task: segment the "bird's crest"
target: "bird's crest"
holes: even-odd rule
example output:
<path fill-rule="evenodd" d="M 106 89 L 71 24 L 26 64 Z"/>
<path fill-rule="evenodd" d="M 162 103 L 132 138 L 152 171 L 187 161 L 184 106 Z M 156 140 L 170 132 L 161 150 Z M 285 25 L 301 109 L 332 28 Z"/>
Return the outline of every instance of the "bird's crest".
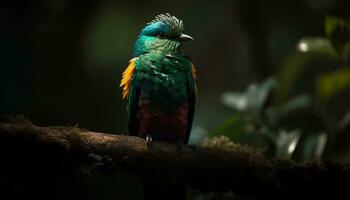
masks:
<path fill-rule="evenodd" d="M 182 32 L 184 28 L 183 22 L 184 21 L 180 20 L 174 16 L 172 16 L 168 13 L 164 14 L 160 14 L 155 17 L 156 18 L 147 24 L 149 24 L 158 23 L 156 22 L 161 22 L 168 25 L 172 27 L 173 30 L 179 33 L 181 33 Z"/>

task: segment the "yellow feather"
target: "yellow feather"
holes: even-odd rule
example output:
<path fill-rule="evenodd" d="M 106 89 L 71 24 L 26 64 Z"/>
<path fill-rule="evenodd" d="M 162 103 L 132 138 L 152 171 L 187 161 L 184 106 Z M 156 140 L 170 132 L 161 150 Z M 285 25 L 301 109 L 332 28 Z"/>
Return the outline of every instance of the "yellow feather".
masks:
<path fill-rule="evenodd" d="M 127 99 L 129 94 L 130 88 L 131 78 L 135 70 L 135 63 L 137 59 L 138 58 L 134 58 L 130 60 L 129 63 L 128 67 L 126 68 L 122 75 L 122 79 L 120 85 L 123 89 L 122 96 L 123 99 Z"/>

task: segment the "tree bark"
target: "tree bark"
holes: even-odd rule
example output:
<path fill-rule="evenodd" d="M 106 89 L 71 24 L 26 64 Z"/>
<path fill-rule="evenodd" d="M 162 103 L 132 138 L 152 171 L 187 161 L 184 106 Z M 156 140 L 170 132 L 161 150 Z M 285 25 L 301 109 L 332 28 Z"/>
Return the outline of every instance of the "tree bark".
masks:
<path fill-rule="evenodd" d="M 41 173 L 45 171 L 47 176 L 51 173 L 62 174 L 73 169 L 73 173 L 78 173 L 82 176 L 87 176 L 94 171 L 106 173 L 123 173 L 144 176 L 179 178 L 193 189 L 203 192 L 232 192 L 243 195 L 272 196 L 288 194 L 287 197 L 300 194 L 321 195 L 328 194 L 335 190 L 341 192 L 350 182 L 350 172 L 349 165 L 332 162 L 315 161 L 307 163 L 296 163 L 289 160 L 266 159 L 259 151 L 239 145 L 227 145 L 213 142 L 198 146 L 184 145 L 181 151 L 173 144 L 155 141 L 148 149 L 144 139 L 138 137 L 118 135 L 94 132 L 74 127 L 42 127 L 36 126 L 26 120 L 18 119 L 0 123 L 0 154 L 2 162 L 0 169 L 0 182 L 8 181 L 0 184 L 5 188 L 15 190 L 14 185 L 9 186 L 13 176 L 17 176 L 16 183 L 20 182 L 20 176 L 13 174 Z M 5 178 L 8 171 L 12 171 L 10 177 Z"/>

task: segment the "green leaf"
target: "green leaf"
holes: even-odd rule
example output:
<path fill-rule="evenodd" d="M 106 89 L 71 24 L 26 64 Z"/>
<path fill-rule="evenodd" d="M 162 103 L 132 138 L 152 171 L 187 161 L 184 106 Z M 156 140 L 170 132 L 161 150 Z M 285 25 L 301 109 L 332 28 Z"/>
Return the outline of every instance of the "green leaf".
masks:
<path fill-rule="evenodd" d="M 228 137 L 232 140 L 236 142 L 242 141 L 245 140 L 246 135 L 245 137 L 246 122 L 242 115 L 238 114 L 235 114 L 226 120 L 223 124 L 219 126 L 217 130 L 213 132 L 210 136 L 215 136 L 224 135 Z"/>
<path fill-rule="evenodd" d="M 348 110 L 344 116 L 342 118 L 340 122 L 339 129 L 340 131 L 344 131 L 350 124 L 350 110 Z"/>
<path fill-rule="evenodd" d="M 334 72 L 324 74 L 319 76 L 316 83 L 316 94 L 320 101 L 322 102 L 326 102 L 330 99 L 344 90 L 348 88 L 350 88 L 350 68 L 348 67 L 343 67 L 338 70 Z"/>
<path fill-rule="evenodd" d="M 330 42 L 327 38 L 319 37 L 305 37 L 307 38 L 302 38 L 297 44 L 297 49 L 299 52 L 308 53 L 319 53 L 326 54 L 333 57 L 334 56 L 335 57 L 338 55 L 337 54 L 334 50 Z"/>
<path fill-rule="evenodd" d="M 303 143 L 303 153 L 302 157 L 303 161 L 311 160 L 313 159 L 317 159 L 321 158 L 327 143 L 327 138 L 328 138 L 326 133 L 319 133 L 317 134 L 308 134 L 304 140 Z"/>
<path fill-rule="evenodd" d="M 279 105 L 283 104 L 285 102 L 293 96 L 297 94 L 304 93 L 312 93 L 314 89 L 315 80 L 318 74 L 322 73 L 326 70 L 328 71 L 336 69 L 336 67 L 340 65 L 341 61 L 336 53 L 328 54 L 312 51 L 307 52 L 309 53 L 297 52 L 293 54 L 283 62 L 279 72 L 277 82 L 278 80 L 279 85 L 274 94 L 274 102 Z"/>
<path fill-rule="evenodd" d="M 189 143 L 190 144 L 197 144 L 201 143 L 204 139 L 208 137 L 208 133 L 206 129 L 204 127 L 198 126 L 194 126 L 192 129 L 190 136 Z"/>
<path fill-rule="evenodd" d="M 310 105 L 311 103 L 311 98 L 309 95 L 303 94 L 305 95 L 301 95 L 294 97 L 281 106 L 280 111 L 280 115 L 285 115 L 295 110 L 302 108 L 304 108 Z"/>
<path fill-rule="evenodd" d="M 267 98 L 271 90 L 276 84 L 276 80 L 272 78 L 269 78 L 259 85 L 259 84 L 254 83 L 249 85 L 246 91 L 242 93 L 234 92 L 226 92 L 222 95 L 221 99 L 223 104 L 234 109 L 238 111 L 245 112 L 247 112 L 254 115 L 255 116 L 259 113 Z"/>
<path fill-rule="evenodd" d="M 249 86 L 246 93 L 247 93 L 248 103 L 248 109 L 250 109 L 250 111 L 256 113 L 256 114 L 259 113 L 262 107 L 266 101 L 268 96 L 271 91 L 277 84 L 276 80 L 273 78 L 269 78 L 259 85 L 253 84 Z"/>
<path fill-rule="evenodd" d="M 311 98 L 310 96 L 305 94 L 306 95 L 299 95 L 295 97 L 294 97 L 281 106 L 276 107 L 270 107 L 267 109 L 266 110 L 266 115 L 270 124 L 272 125 L 276 125 L 280 119 L 282 117 L 289 114 L 289 113 L 294 111 L 298 109 L 304 108 L 310 105 L 311 103 Z"/>
<path fill-rule="evenodd" d="M 340 18 L 333 16 L 326 16 L 325 23 L 325 31 L 327 36 L 330 40 L 332 45 L 338 53 L 342 59 L 343 58 L 345 61 L 349 61 L 350 57 L 350 21 L 348 20 L 344 20 Z"/>
<path fill-rule="evenodd" d="M 291 156 L 293 153 L 299 141 L 300 137 L 300 132 L 299 130 L 295 130 L 287 132 L 288 131 L 282 130 L 281 130 L 278 135 L 275 142 L 276 144 L 276 157 L 281 158 L 291 158 Z"/>
<path fill-rule="evenodd" d="M 247 107 L 248 102 L 246 94 L 242 93 L 232 92 L 226 92 L 222 94 L 221 99 L 222 103 L 225 105 L 238 111 L 245 111 Z"/>

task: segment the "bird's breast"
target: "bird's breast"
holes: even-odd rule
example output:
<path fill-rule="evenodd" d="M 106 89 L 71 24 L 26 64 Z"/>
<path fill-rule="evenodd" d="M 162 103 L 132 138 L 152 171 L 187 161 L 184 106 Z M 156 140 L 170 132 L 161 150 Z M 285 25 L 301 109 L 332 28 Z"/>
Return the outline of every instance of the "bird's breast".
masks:
<path fill-rule="evenodd" d="M 187 102 L 177 106 L 174 110 L 170 113 L 158 107 L 155 103 L 148 100 L 140 100 L 138 104 L 137 120 L 139 121 L 139 125 L 138 136 L 144 137 L 151 134 L 154 139 L 172 142 L 176 141 L 178 139 L 185 139 L 188 122 L 188 104 Z"/>
<path fill-rule="evenodd" d="M 176 105 L 182 103 L 188 99 L 188 93 L 186 83 L 186 76 L 183 74 L 173 74 L 165 73 L 154 70 L 155 71 L 149 71 L 139 72 L 136 79 L 136 86 L 140 89 L 141 95 L 140 93 L 140 98 L 146 100 L 150 100 L 153 102 L 157 102 L 159 106 L 165 105 L 166 107 L 168 104 L 172 105 Z"/>

